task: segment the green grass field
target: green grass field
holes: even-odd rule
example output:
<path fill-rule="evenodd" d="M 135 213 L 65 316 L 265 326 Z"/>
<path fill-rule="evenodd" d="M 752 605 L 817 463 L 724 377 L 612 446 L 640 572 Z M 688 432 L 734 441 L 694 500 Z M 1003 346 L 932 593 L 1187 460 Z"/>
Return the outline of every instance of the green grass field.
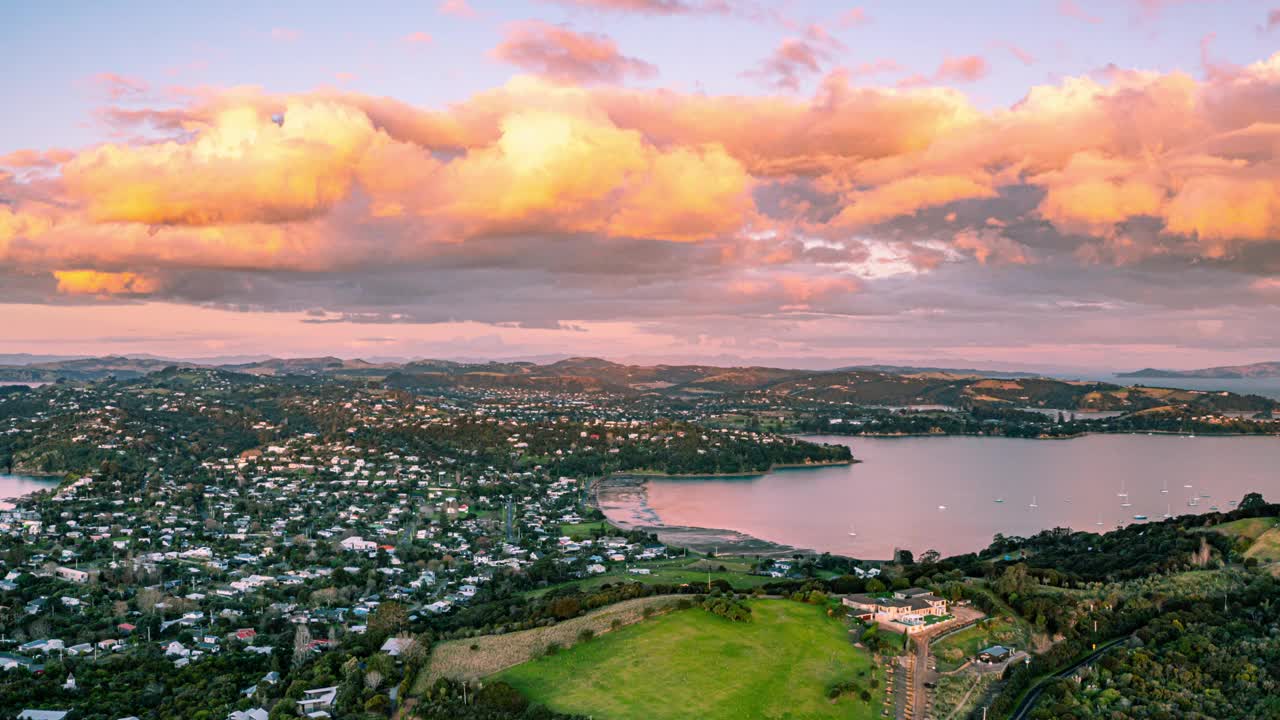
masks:
<path fill-rule="evenodd" d="M 932 645 L 932 650 L 937 658 L 938 670 L 944 672 L 952 670 L 958 667 L 981 650 L 997 644 L 1026 650 L 1027 632 L 1015 619 L 1007 617 L 997 617 L 943 638 Z"/>
<path fill-rule="evenodd" d="M 883 700 L 883 679 L 866 652 L 851 646 L 843 621 L 826 617 L 824 607 L 779 600 L 752 600 L 753 622 L 735 623 L 697 609 L 680 611 L 615 631 L 563 652 L 516 666 L 496 676 L 521 690 L 534 701 L 558 711 L 585 714 L 608 720 L 671 720 L 695 717 L 704 720 L 755 718 L 840 718 L 867 719 L 878 717 Z M 826 699 L 826 689 L 836 682 L 853 679 L 864 689 L 874 675 L 880 682 L 869 703 L 848 695 L 834 702 Z"/>
<path fill-rule="evenodd" d="M 595 522 L 573 523 L 561 523 L 560 528 L 560 535 L 581 540 L 592 538 L 593 534 L 606 535 L 615 535 L 620 532 L 606 521 L 599 521 Z"/>
<path fill-rule="evenodd" d="M 1255 541 L 1268 530 L 1275 527 L 1277 523 L 1277 518 L 1245 518 L 1213 526 L 1211 529 L 1215 531 L 1235 537 L 1243 537 L 1251 542 Z"/>

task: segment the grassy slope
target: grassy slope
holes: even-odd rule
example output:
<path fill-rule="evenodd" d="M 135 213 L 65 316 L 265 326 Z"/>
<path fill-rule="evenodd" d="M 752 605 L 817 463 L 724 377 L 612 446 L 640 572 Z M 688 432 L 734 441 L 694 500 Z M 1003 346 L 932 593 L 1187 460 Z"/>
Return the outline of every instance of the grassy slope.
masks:
<path fill-rule="evenodd" d="M 1280 529 L 1277 525 L 1278 518 L 1246 518 L 1214 526 L 1212 530 L 1234 537 L 1243 538 L 1251 544 L 1244 554 L 1245 558 L 1255 558 L 1262 563 L 1280 561 Z"/>
<path fill-rule="evenodd" d="M 1254 558 L 1263 563 L 1280 561 L 1280 528 L 1274 528 L 1265 532 L 1258 537 L 1245 553 L 1245 558 Z"/>
<path fill-rule="evenodd" d="M 837 681 L 854 678 L 865 688 L 873 670 L 868 655 L 850 645 L 843 622 L 825 617 L 825 609 L 783 600 L 753 601 L 754 621 L 737 624 L 694 608 L 613 632 L 553 657 L 543 658 L 507 670 L 499 676 L 552 709 L 586 714 L 611 720 L 698 718 L 702 720 L 757 718 L 877 718 L 883 697 L 878 689 L 869 704 L 848 696 L 833 703 L 825 698 L 825 689 Z"/>
<path fill-rule="evenodd" d="M 1243 537 L 1252 542 L 1256 540 L 1266 531 L 1276 526 L 1277 518 L 1246 518 L 1221 524 L 1211 527 L 1216 531 L 1234 537 Z"/>
<path fill-rule="evenodd" d="M 434 646 L 428 663 L 415 681 L 413 694 L 422 694 L 438 676 L 459 679 L 477 679 L 530 660 L 541 655 L 551 643 L 565 648 L 574 645 L 585 628 L 598 635 L 611 632 L 614 623 L 623 626 L 642 621 L 645 609 L 658 613 L 664 612 L 673 606 L 675 598 L 671 596 L 656 596 L 623 601 L 551 626 L 504 634 L 448 641 Z"/>

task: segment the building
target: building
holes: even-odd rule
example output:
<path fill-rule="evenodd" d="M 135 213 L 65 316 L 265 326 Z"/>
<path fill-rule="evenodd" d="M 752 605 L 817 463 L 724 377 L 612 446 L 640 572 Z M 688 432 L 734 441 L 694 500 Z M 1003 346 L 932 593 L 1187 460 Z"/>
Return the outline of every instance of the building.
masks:
<path fill-rule="evenodd" d="M 1000 645 L 996 645 L 985 649 L 978 653 L 977 658 L 980 662 L 989 663 L 999 663 L 1004 662 L 1011 657 L 1013 650 Z"/>
<path fill-rule="evenodd" d="M 90 576 L 88 572 L 63 566 L 56 569 L 56 573 L 58 577 L 69 582 L 80 584 L 85 584 L 89 582 Z"/>
<path fill-rule="evenodd" d="M 884 623 L 895 623 L 905 626 L 910 633 L 926 627 L 929 623 L 925 618 L 931 616 L 939 617 L 947 615 L 947 601 L 922 588 L 910 588 L 889 593 L 867 594 L 856 594 L 845 597 L 842 602 L 846 607 L 853 609 L 856 616 L 863 620 Z"/>
<path fill-rule="evenodd" d="M 296 702 L 304 716 L 320 710 L 333 707 L 337 696 L 338 686 L 328 687 L 308 690 L 304 691 L 302 699 Z"/>

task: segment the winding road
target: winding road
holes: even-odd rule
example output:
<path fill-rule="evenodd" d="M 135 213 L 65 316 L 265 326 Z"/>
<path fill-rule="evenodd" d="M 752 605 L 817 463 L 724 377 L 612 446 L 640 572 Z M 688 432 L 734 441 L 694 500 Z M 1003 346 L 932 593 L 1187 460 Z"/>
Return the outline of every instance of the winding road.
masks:
<path fill-rule="evenodd" d="M 1065 669 L 1058 672 L 1036 684 L 1026 695 L 1010 717 L 1010 720 L 1025 720 L 1038 701 L 1048 681 L 1052 679 L 1063 679 L 1069 677 L 1082 667 L 1091 664 L 1111 649 L 1128 639 L 1126 636 L 1105 643 L 1094 652 Z"/>

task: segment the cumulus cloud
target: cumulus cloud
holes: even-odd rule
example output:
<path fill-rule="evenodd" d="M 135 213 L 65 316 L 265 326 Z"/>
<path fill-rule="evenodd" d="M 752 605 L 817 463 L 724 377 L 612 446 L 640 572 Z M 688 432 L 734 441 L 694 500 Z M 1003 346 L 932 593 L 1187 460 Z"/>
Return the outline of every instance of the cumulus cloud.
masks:
<path fill-rule="evenodd" d="M 1107 303 L 1179 302 L 1191 308 L 1204 287 L 1219 287 L 1242 304 L 1274 301 L 1280 248 L 1280 55 L 1204 77 L 1113 68 L 1034 87 L 1012 106 L 982 110 L 958 89 L 933 86 L 894 88 L 856 86 L 853 70 L 828 73 L 812 97 L 720 95 L 602 85 L 581 86 L 524 76 L 446 107 L 433 108 L 335 90 L 285 95 L 250 89 L 193 91 L 184 105 L 110 112 L 126 134 L 146 141 L 108 143 L 73 151 L 19 150 L 0 159 L 15 175 L 0 175 L 0 284 L 6 296 L 90 304 L 103 296 L 290 310 L 323 308 L 335 317 L 424 322 L 474 321 L 551 328 L 563 321 L 679 323 L 689 332 L 709 317 L 767 316 L 826 328 L 817 318 L 922 313 L 941 322 L 1026 301 L 1048 283 L 1066 300 L 1074 289 Z M 1214 281 L 1163 296 L 1149 289 L 1195 272 Z M 972 65 L 958 64 L 957 78 L 975 75 Z"/>
<path fill-rule="evenodd" d="M 616 83 L 628 78 L 648 78 L 657 74 L 657 68 L 642 60 L 622 55 L 613 40 L 606 36 L 593 33 L 578 33 L 567 28 L 538 21 L 526 21 L 509 25 L 504 39 L 493 51 L 493 57 L 523 69 L 563 82 L 576 83 Z"/>

